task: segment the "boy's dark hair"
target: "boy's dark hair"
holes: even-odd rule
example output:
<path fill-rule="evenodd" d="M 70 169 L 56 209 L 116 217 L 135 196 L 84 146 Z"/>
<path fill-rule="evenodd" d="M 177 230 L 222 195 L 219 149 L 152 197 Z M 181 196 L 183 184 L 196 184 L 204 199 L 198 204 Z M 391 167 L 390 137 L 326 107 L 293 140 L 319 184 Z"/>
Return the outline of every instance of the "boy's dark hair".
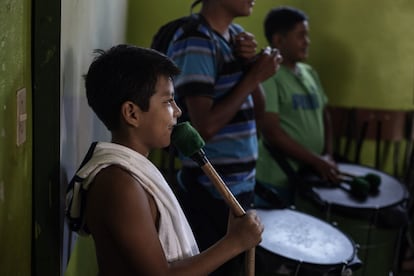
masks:
<path fill-rule="evenodd" d="M 265 35 L 270 45 L 272 41 L 272 36 L 276 33 L 285 34 L 294 28 L 295 25 L 300 22 L 307 21 L 308 19 L 305 13 L 295 8 L 291 7 L 279 7 L 273 9 L 269 11 L 264 21 L 264 25 Z"/>
<path fill-rule="evenodd" d="M 90 66 L 88 72 L 85 76 L 85 84 L 88 103 L 98 117 L 110 131 L 118 129 L 120 121 L 120 109 L 122 104 L 126 101 L 131 101 L 138 105 L 144 111 L 148 111 L 150 98 L 155 92 L 155 87 L 159 76 L 164 76 L 173 77 L 180 73 L 179 69 L 171 59 L 156 50 L 121 44 L 113 47 L 106 51 L 100 50 L 95 50 L 96 57 Z"/>

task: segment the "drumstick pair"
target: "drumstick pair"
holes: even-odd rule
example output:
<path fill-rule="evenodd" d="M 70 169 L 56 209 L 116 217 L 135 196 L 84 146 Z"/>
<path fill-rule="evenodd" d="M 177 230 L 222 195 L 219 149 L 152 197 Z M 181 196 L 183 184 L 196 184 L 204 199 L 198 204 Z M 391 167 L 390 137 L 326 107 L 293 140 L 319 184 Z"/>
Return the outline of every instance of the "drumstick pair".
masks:
<path fill-rule="evenodd" d="M 372 173 L 368 173 L 362 176 L 359 176 L 345 172 L 340 171 L 339 174 L 339 175 L 347 177 L 354 179 L 363 179 L 369 183 L 369 188 L 370 192 L 374 192 L 377 191 L 381 183 L 381 178 L 379 175 Z"/>
<path fill-rule="evenodd" d="M 358 197 L 365 197 L 370 193 L 374 193 L 378 191 L 379 186 L 381 182 L 381 178 L 377 175 L 375 174 L 369 173 L 363 176 L 359 176 L 351 174 L 346 172 L 341 172 L 340 170 L 339 175 L 342 176 L 341 181 L 350 185 L 350 192 L 354 195 Z"/>

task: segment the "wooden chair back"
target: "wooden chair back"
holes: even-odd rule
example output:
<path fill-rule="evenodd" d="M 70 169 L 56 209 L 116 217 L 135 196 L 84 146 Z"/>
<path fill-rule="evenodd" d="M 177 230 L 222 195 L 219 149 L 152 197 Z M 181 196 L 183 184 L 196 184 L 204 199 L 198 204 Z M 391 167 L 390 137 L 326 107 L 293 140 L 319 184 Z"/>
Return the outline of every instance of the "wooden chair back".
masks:
<path fill-rule="evenodd" d="M 404 178 L 411 163 L 414 163 L 414 158 L 412 158 L 414 134 L 413 121 L 414 115 L 411 111 L 359 108 L 350 108 L 329 106 L 329 110 L 333 127 L 334 145 L 334 150 L 337 156 L 352 163 L 361 164 L 361 157 L 364 146 L 368 141 L 374 142 L 375 147 L 373 165 L 377 169 L 384 170 L 386 162 L 391 157 L 392 167 L 392 174 L 397 177 Z"/>

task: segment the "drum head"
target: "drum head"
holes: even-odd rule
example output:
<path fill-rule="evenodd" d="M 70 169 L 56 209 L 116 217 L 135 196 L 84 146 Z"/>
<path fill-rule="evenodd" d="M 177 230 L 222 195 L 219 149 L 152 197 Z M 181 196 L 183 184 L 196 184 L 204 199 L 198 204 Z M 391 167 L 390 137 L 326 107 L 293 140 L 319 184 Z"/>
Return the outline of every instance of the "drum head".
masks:
<path fill-rule="evenodd" d="M 342 207 L 368 210 L 366 209 L 371 209 L 375 210 L 389 207 L 400 204 L 407 196 L 407 191 L 397 179 L 387 174 L 369 167 L 352 164 L 338 164 L 339 170 L 357 176 L 363 176 L 369 173 L 377 174 L 382 179 L 377 193 L 368 195 L 364 200 L 360 200 L 352 196 L 350 193 L 339 188 L 313 187 L 312 190 L 317 196 L 319 201 L 321 201 L 329 205 L 334 205 Z"/>
<path fill-rule="evenodd" d="M 274 254 L 300 263 L 304 263 L 314 265 L 326 265 L 330 266 L 347 264 L 355 257 L 355 248 L 353 242 L 345 235 L 334 226 L 312 216 L 296 211 L 287 209 L 275 210 L 257 210 L 257 213 L 265 227 L 262 237 L 261 247 Z"/>

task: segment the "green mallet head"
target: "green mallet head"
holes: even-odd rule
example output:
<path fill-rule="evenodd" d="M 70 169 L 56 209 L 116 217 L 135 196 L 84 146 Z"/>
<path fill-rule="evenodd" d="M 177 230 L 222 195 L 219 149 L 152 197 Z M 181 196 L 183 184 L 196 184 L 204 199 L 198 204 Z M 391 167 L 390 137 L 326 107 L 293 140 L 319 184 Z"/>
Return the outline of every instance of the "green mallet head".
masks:
<path fill-rule="evenodd" d="M 200 151 L 204 147 L 205 143 L 204 141 L 197 131 L 193 128 L 189 122 L 183 122 L 176 125 L 173 130 L 171 137 L 171 142 L 184 156 L 188 157 L 192 157 Z"/>
<path fill-rule="evenodd" d="M 369 182 L 370 186 L 370 192 L 374 192 L 378 191 L 378 189 L 381 183 L 381 179 L 379 175 L 371 173 L 369 173 L 364 176 L 364 179 Z"/>
<path fill-rule="evenodd" d="M 368 181 L 361 177 L 355 177 L 350 183 L 351 189 L 351 193 L 356 196 L 359 197 L 365 197 L 368 195 L 370 188 L 370 184 Z"/>

